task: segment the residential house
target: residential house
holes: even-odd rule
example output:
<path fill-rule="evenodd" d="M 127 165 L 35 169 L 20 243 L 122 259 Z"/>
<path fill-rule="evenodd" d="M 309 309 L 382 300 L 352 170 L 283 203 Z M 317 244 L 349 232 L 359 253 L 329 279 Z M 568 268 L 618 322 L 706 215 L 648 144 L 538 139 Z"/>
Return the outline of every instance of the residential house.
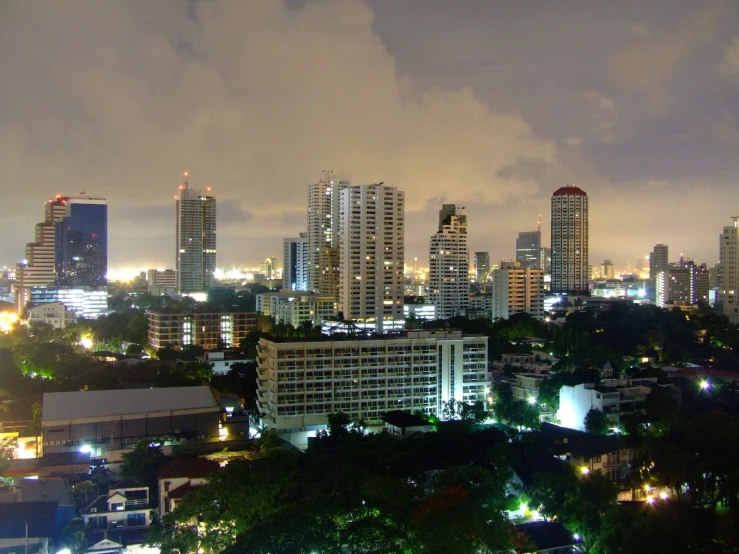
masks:
<path fill-rule="evenodd" d="M 428 421 L 420 417 L 401 410 L 394 410 L 387 413 L 380 417 L 384 424 L 384 428 L 389 431 L 392 436 L 403 438 L 413 434 L 433 431 L 433 425 Z"/>
<path fill-rule="evenodd" d="M 103 531 L 119 529 L 135 529 L 148 528 L 152 520 L 152 510 L 148 488 L 130 480 L 124 480 L 111 485 L 107 494 L 99 496 L 87 504 L 80 512 L 86 527 L 95 530 Z"/>
<path fill-rule="evenodd" d="M 188 492 L 195 490 L 207 483 L 208 477 L 220 468 L 218 462 L 203 458 L 195 457 L 184 457 L 172 460 L 160 469 L 158 473 L 158 489 L 159 493 L 158 507 L 160 518 L 174 510 Z"/>

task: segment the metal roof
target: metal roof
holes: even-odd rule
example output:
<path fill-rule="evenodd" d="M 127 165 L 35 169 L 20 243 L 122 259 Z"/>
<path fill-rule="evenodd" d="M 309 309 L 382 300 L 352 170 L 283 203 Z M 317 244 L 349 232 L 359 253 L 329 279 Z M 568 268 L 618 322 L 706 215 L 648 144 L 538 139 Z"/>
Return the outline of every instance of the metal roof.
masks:
<path fill-rule="evenodd" d="M 124 415 L 131 415 L 155 412 L 207 408 L 221 409 L 209 386 L 195 386 L 193 387 L 184 387 L 141 389 L 134 389 L 48 393 L 43 395 L 42 421 L 51 421 Z"/>

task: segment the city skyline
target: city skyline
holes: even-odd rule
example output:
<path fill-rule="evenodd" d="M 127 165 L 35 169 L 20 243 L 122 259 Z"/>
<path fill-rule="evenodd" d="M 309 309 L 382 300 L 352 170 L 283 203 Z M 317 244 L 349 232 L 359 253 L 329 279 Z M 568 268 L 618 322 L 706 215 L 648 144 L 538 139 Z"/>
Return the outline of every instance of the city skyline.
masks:
<path fill-rule="evenodd" d="M 219 218 L 219 264 L 246 265 L 281 253 L 282 239 L 305 230 L 304 190 L 326 166 L 355 185 L 383 181 L 406 192 L 406 261 L 425 258 L 431 217 L 441 204 L 452 202 L 469 207 L 471 251 L 489 251 L 492 259 L 513 260 L 516 233 L 533 229 L 539 213 L 546 213 L 550 191 L 571 184 L 582 186 L 592 199 L 590 261 L 609 259 L 622 268 L 660 243 L 710 266 L 718 261 L 720 227 L 736 213 L 727 203 L 739 166 L 739 122 L 730 105 L 739 83 L 739 12 L 728 2 L 621 2 L 617 7 L 567 1 L 544 8 L 536 2 L 425 2 L 423 11 L 410 3 L 294 1 L 260 5 L 223 1 L 207 3 L 67 3 L 38 11 L 21 2 L 4 4 L 0 24 L 3 104 L 0 108 L 1 184 L 15 193 L 0 208 L 0 263 L 10 266 L 23 257 L 41 198 L 82 188 L 109 199 L 109 266 L 174 267 L 170 193 L 182 169 L 192 169 L 198 182 L 215 186 L 222 208 Z M 542 245 L 550 242 L 545 218 Z M 28 30 L 49 28 L 41 38 Z M 330 121 L 332 132 L 319 132 Z M 277 40 L 285 49 L 270 48 Z"/>

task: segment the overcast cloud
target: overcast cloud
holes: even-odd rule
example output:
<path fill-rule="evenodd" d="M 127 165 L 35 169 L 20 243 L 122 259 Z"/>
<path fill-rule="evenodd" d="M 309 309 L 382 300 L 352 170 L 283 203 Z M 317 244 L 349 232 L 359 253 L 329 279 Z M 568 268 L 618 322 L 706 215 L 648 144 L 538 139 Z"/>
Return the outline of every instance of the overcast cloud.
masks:
<path fill-rule="evenodd" d="M 719 231 L 738 210 L 735 191 L 739 169 L 739 36 L 739 9 L 734 2 L 625 1 L 616 3 L 467 0 L 396 1 L 323 0 L 94 1 L 68 0 L 57 2 L 6 1 L 0 4 L 0 185 L 6 194 L 0 206 L 0 264 L 11 264 L 21 258 L 48 196 L 82 191 L 109 199 L 110 267 L 174 265 L 174 199 L 182 170 L 189 169 L 192 187 L 211 185 L 219 201 L 219 265 L 250 265 L 281 252 L 281 238 L 304 230 L 306 187 L 326 168 L 355 183 L 383 181 L 406 191 L 408 224 L 406 234 L 407 262 L 426 260 L 436 212 L 443 201 L 468 206 L 472 250 L 489 250 L 493 259 L 511 259 L 517 231 L 531 230 L 542 213 L 546 238 L 550 194 L 561 185 L 576 183 L 590 194 L 592 264 L 607 257 L 624 266 L 647 253 L 655 242 L 668 242 L 674 259 L 681 252 L 712 264 L 717 260 Z"/>

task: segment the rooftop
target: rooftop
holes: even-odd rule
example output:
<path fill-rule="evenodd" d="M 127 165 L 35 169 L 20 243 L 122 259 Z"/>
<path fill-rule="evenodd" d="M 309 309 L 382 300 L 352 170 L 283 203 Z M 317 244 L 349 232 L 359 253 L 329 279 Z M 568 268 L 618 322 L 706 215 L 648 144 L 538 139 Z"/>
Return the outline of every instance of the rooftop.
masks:
<path fill-rule="evenodd" d="M 552 196 L 576 195 L 579 196 L 588 196 L 583 190 L 578 187 L 574 185 L 567 185 L 569 186 L 562 187 L 558 189 L 554 192 Z"/>
<path fill-rule="evenodd" d="M 158 479 L 177 478 L 203 478 L 207 477 L 215 471 L 219 469 L 219 463 L 205 458 L 193 457 L 183 457 L 172 460 L 161 468 L 158 473 Z"/>
<path fill-rule="evenodd" d="M 626 439 L 620 435 L 603 436 L 575 430 L 546 422 L 541 424 L 540 433 L 554 444 L 554 454 L 570 453 L 588 458 L 631 447 Z"/>
<path fill-rule="evenodd" d="M 400 428 L 417 427 L 430 426 L 431 423 L 417 416 L 401 410 L 396 410 L 385 413 L 381 418 L 382 420 L 389 424 Z"/>
<path fill-rule="evenodd" d="M 0 495 L 0 503 L 9 502 L 57 502 L 58 505 L 69 506 L 74 504 L 66 479 L 56 478 L 43 478 L 35 479 L 17 478 L 14 480 L 15 494 L 8 494 Z"/>
<path fill-rule="evenodd" d="M 209 386 L 196 386 L 194 387 L 183 387 L 94 391 L 86 391 L 47 393 L 43 395 L 43 405 L 42 420 L 44 425 L 51 421 L 124 415 L 205 408 L 221 409 L 219 404 Z"/>
<path fill-rule="evenodd" d="M 34 538 L 50 537 L 53 533 L 57 506 L 56 502 L 25 502 L 23 503 L 6 503 L 0 504 L 0 539 L 21 539 L 25 537 Z"/>

